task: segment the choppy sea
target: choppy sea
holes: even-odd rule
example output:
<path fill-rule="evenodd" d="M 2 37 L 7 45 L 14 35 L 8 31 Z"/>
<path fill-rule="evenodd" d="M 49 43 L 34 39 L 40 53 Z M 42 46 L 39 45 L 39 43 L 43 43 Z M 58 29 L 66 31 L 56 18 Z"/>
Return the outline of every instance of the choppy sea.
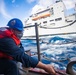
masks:
<path fill-rule="evenodd" d="M 76 34 L 69 34 L 65 35 L 61 35 L 47 36 L 39 37 L 40 51 L 42 60 L 41 61 L 46 64 L 52 64 L 53 65 L 57 68 L 61 69 L 62 70 L 66 70 L 66 67 L 68 63 L 70 58 L 75 57 L 76 57 Z M 23 45 L 25 50 L 30 50 L 32 55 L 36 55 L 35 54 L 37 55 L 37 44 L 35 39 L 28 39 L 26 38 L 21 40 L 22 44 Z M 74 66 L 75 68 L 76 66 L 76 65 Z"/>

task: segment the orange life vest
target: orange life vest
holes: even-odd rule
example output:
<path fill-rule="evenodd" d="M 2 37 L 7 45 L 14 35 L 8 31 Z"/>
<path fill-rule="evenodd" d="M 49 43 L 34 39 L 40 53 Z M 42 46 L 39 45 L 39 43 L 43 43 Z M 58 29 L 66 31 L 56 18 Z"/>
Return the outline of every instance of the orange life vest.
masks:
<path fill-rule="evenodd" d="M 9 28 L 3 27 L 1 28 L 0 29 L 0 39 L 3 38 L 7 37 L 11 38 L 15 41 L 16 45 L 19 45 L 20 43 L 20 41 Z M 1 58 L 13 59 L 11 56 L 9 56 L 5 53 L 1 51 L 0 52 L 0 58 Z"/>

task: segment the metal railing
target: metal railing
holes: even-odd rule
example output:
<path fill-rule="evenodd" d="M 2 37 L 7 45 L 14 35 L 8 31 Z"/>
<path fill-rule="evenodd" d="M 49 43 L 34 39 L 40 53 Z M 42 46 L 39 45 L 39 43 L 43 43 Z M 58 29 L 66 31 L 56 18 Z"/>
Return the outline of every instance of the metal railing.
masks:
<path fill-rule="evenodd" d="M 39 26 L 36 22 L 35 25 L 27 26 L 23 28 L 35 27 L 35 33 L 36 37 L 37 49 L 38 59 L 40 62 L 41 59 L 40 54 L 40 50 L 39 39 L 38 26 Z"/>

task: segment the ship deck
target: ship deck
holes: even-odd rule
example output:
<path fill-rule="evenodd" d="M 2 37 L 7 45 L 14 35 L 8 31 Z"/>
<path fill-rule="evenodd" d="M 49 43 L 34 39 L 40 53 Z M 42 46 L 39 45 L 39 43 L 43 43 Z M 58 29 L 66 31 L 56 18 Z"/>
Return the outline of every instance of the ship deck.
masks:
<path fill-rule="evenodd" d="M 37 68 L 32 69 L 28 70 L 28 71 L 24 69 L 19 69 L 22 71 L 21 74 L 22 75 L 52 75 L 54 74 L 49 74 L 42 70 Z M 68 74 L 63 70 L 56 70 L 56 75 L 70 75 Z"/>

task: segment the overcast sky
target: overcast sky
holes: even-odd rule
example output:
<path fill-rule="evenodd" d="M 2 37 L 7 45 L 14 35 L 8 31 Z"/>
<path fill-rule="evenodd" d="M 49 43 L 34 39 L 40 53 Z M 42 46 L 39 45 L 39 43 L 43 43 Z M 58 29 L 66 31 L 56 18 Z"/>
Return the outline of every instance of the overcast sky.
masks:
<path fill-rule="evenodd" d="M 21 19 L 23 22 L 24 24 L 24 20 L 37 10 L 39 8 L 43 8 L 48 6 L 54 3 L 55 3 L 56 0 L 0 0 L 0 28 L 2 26 L 6 26 L 7 22 L 12 18 L 16 18 L 14 17 Z M 66 7 L 68 15 L 69 14 L 71 14 L 75 12 L 74 9 L 76 1 L 76 0 L 62 0 L 64 3 Z"/>

